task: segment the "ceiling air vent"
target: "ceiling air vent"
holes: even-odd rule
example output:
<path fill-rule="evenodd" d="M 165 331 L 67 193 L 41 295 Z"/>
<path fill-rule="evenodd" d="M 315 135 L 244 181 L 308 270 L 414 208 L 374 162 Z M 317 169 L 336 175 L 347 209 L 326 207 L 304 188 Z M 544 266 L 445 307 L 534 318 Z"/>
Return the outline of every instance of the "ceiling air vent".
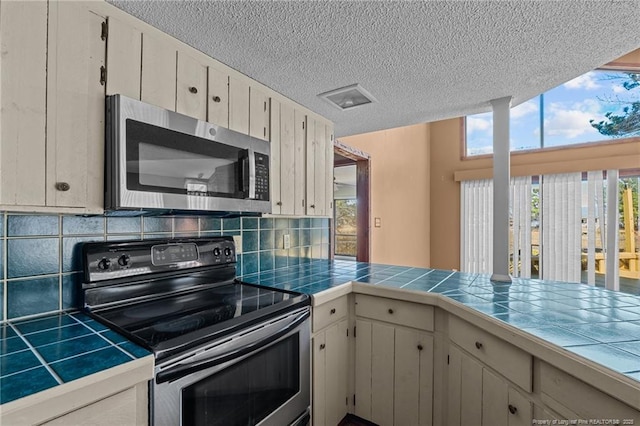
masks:
<path fill-rule="evenodd" d="M 319 94 L 318 96 L 341 110 L 346 110 L 371 103 L 376 102 L 375 98 L 358 84 L 355 84 Z"/>

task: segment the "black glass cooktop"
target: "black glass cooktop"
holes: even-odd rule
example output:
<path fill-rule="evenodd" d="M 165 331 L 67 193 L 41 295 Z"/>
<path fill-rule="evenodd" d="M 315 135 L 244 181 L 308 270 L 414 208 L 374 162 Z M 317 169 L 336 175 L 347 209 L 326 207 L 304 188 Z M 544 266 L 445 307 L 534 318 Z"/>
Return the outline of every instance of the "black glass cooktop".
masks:
<path fill-rule="evenodd" d="M 277 291 L 243 283 L 232 283 L 199 290 L 187 293 L 120 307 L 101 310 L 92 313 L 100 320 L 107 323 L 152 350 L 183 336 L 196 340 L 199 333 L 209 337 L 210 333 L 223 334 L 232 330 L 234 325 L 246 327 L 253 318 L 263 320 L 270 314 L 276 314 L 281 306 L 299 301 L 301 295 Z"/>

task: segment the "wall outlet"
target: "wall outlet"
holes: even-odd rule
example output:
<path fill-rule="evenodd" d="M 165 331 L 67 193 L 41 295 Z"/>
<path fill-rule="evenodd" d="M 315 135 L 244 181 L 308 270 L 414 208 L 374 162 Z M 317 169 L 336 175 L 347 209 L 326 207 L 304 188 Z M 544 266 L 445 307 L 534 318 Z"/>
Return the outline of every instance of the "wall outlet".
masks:
<path fill-rule="evenodd" d="M 242 254 L 242 236 L 240 235 L 235 235 L 233 237 L 236 249 L 236 254 Z"/>
<path fill-rule="evenodd" d="M 285 234 L 283 237 L 283 248 L 285 249 L 289 249 L 290 247 L 290 234 Z"/>

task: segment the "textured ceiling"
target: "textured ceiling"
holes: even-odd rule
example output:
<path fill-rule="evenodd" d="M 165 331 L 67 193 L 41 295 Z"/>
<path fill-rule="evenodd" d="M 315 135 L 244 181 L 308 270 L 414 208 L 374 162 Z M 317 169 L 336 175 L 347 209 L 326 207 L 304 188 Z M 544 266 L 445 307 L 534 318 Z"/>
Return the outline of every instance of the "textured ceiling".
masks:
<path fill-rule="evenodd" d="M 337 137 L 487 111 L 491 99 L 512 95 L 514 106 L 538 94 L 640 47 L 640 1 L 361 1 L 130 1 L 106 0 L 120 8 L 333 121 Z M 358 82 L 376 98 L 379 102 L 341 112 L 318 98 L 317 94 Z"/>

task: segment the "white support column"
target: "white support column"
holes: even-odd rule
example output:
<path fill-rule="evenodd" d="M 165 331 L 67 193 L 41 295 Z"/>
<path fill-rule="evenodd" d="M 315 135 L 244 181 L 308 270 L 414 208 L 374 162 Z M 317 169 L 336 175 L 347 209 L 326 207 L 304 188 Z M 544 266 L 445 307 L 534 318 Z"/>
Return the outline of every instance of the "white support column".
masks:
<path fill-rule="evenodd" d="M 510 107 L 511 97 L 498 98 L 490 101 L 493 108 L 493 177 L 494 183 L 493 188 L 494 192 L 493 201 L 493 272 L 490 280 L 501 282 L 512 282 L 509 273 L 509 204 L 510 182 L 510 144 L 509 133 Z"/>

